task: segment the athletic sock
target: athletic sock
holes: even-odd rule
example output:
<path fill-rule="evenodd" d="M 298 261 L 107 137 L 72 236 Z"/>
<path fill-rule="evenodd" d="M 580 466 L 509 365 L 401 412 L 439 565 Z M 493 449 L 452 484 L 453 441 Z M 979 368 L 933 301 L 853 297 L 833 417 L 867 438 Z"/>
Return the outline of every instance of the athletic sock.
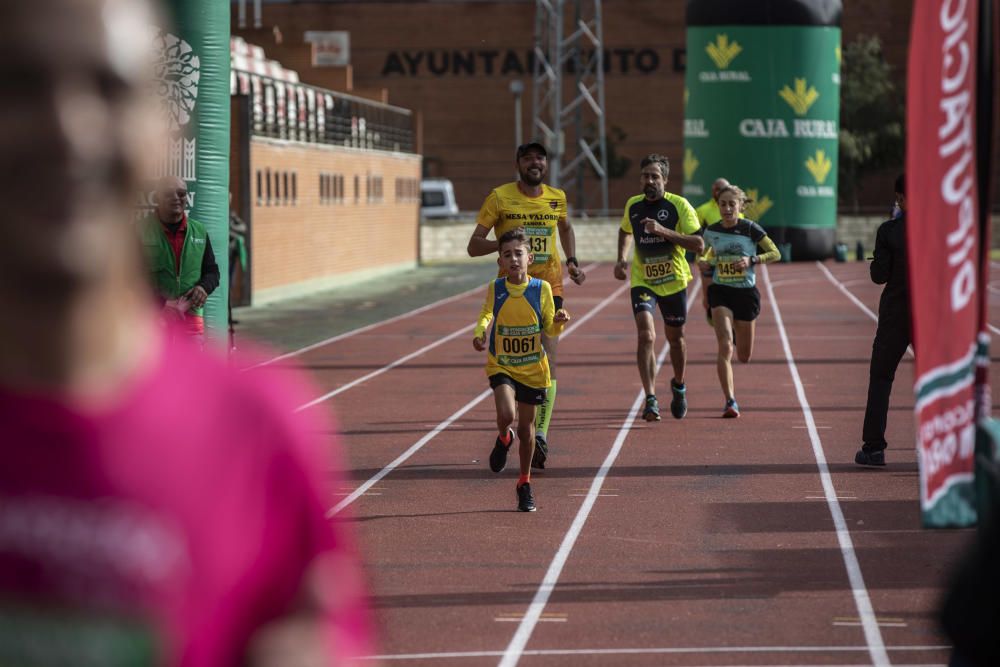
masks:
<path fill-rule="evenodd" d="M 504 446 L 509 447 L 513 440 L 513 434 L 511 430 L 507 429 L 503 435 L 498 438 Z"/>
<path fill-rule="evenodd" d="M 530 482 L 530 473 L 525 475 L 520 475 L 516 486 L 519 488 L 522 485 Z"/>
<path fill-rule="evenodd" d="M 536 433 L 541 434 L 543 438 L 547 438 L 547 432 L 555 402 L 557 387 L 557 381 L 553 379 L 550 386 L 547 391 L 545 401 L 539 407 L 536 414 L 535 427 Z"/>

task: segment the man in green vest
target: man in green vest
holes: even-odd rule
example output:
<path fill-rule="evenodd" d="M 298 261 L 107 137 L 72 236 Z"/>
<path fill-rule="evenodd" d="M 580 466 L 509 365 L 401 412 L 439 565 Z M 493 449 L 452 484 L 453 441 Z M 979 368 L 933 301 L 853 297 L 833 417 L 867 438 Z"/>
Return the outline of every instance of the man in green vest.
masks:
<path fill-rule="evenodd" d="M 208 297 L 219 285 L 220 274 L 205 225 L 187 217 L 185 209 L 188 193 L 184 182 L 176 176 L 164 176 L 157 184 L 155 195 L 155 212 L 141 221 L 141 238 L 154 288 L 162 303 L 164 316 L 182 321 L 186 331 L 197 336 L 204 335 L 204 305 Z"/>

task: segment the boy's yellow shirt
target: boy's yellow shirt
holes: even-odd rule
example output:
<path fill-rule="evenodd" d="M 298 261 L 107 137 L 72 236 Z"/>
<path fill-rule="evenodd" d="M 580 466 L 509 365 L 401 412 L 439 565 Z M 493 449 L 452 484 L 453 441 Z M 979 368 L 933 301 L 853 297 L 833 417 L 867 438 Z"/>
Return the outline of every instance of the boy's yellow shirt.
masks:
<path fill-rule="evenodd" d="M 487 361 L 485 369 L 488 377 L 500 372 L 531 388 L 548 388 L 551 383 L 551 372 L 541 340 L 542 331 L 549 336 L 558 336 L 564 328 L 564 322 L 554 322 L 555 309 L 551 287 L 546 281 L 534 277 L 522 284 L 514 284 L 505 278 L 499 278 L 488 285 L 486 298 L 473 335 L 478 338 L 486 334 L 492 320 L 493 325 L 487 336 Z"/>

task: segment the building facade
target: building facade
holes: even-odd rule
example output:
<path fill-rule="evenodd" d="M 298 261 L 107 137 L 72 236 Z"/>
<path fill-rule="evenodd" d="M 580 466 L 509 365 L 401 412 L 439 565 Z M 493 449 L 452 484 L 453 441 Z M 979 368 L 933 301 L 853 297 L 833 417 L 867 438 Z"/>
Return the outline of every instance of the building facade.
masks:
<path fill-rule="evenodd" d="M 447 177 L 454 182 L 460 209 L 476 210 L 492 187 L 514 177 L 515 107 L 510 85 L 515 79 L 523 82 L 522 126 L 530 132 L 531 72 L 535 14 L 535 0 L 414 0 L 409 2 L 376 0 L 264 0 L 261 30 L 239 30 L 234 17 L 234 32 L 267 41 L 267 52 L 298 72 L 304 81 L 328 86 L 349 85 L 355 93 L 415 110 L 422 131 L 423 175 Z M 681 193 L 684 116 L 685 8 L 684 0 L 604 0 L 605 85 L 612 211 L 638 190 L 638 162 L 646 153 L 660 152 L 672 159 L 669 189 Z M 862 34 L 879 35 L 903 100 L 911 5 L 910 0 L 849 0 L 844 7 L 842 26 L 845 44 Z M 349 65 L 313 67 L 315 48 L 305 33 L 340 31 L 349 33 Z M 893 174 L 886 174 L 865 185 L 862 203 L 888 209 Z"/>
<path fill-rule="evenodd" d="M 233 40 L 230 169 L 232 208 L 247 224 L 247 267 L 239 266 L 234 276 L 234 303 L 256 305 L 309 293 L 344 283 L 412 267 L 417 265 L 421 159 L 416 150 L 413 114 L 407 109 L 304 84 L 294 72 L 275 60 L 263 58 L 263 49 L 253 45 L 258 57 L 243 59 L 235 57 L 248 45 L 238 38 Z"/>

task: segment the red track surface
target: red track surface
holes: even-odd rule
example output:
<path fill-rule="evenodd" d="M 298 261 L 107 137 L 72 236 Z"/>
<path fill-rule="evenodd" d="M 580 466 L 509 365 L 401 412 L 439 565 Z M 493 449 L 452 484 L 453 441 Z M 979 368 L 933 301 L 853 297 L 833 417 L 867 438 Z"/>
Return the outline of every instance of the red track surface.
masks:
<path fill-rule="evenodd" d="M 735 365 L 736 388 L 743 415 L 739 420 L 720 420 L 724 400 L 716 377 L 714 336 L 695 302 L 687 328 L 689 416 L 646 425 L 631 412 L 639 390 L 632 317 L 626 291 L 605 302 L 623 283 L 613 280 L 610 265 L 591 269 L 585 286 L 566 285 L 567 304 L 576 325 L 559 345 L 559 394 L 550 434 L 550 468 L 532 476 L 539 512 L 524 515 L 515 511 L 516 462 L 496 476 L 485 462 L 495 436 L 493 398 L 476 401 L 486 388 L 483 361 L 466 332 L 310 408 L 334 410 L 344 436 L 352 482 L 330 505 L 347 502 L 364 550 L 385 664 L 478 665 L 503 664 L 550 665 L 922 665 L 947 663 L 948 651 L 936 628 L 936 607 L 945 573 L 971 531 L 928 531 L 920 528 L 912 412 L 912 358 L 906 357 L 897 375 L 889 422 L 888 468 L 877 470 L 854 466 L 865 400 L 868 362 L 875 323 L 833 283 L 835 278 L 874 312 L 880 288 L 868 282 L 866 263 L 827 264 L 831 278 L 815 263 L 770 266 L 760 285 L 763 304 L 752 363 Z M 313 370 L 321 392 L 333 391 L 473 323 L 483 296 L 476 294 L 305 353 L 295 361 Z M 775 315 L 777 305 L 832 484 L 828 497 Z M 348 495 L 417 443 L 423 444 L 359 497 Z M 587 498 L 604 462 L 611 463 L 597 495 Z M 866 599 L 875 613 L 866 631 L 859 620 Z M 666 409 L 668 372 L 662 372 L 657 383 Z M 833 516 L 840 511 L 844 528 L 839 542 Z M 464 408 L 468 410 L 430 438 L 430 434 Z M 855 557 L 857 566 L 854 592 L 848 572 Z M 609 459 L 617 438 L 622 447 L 616 459 Z"/>

